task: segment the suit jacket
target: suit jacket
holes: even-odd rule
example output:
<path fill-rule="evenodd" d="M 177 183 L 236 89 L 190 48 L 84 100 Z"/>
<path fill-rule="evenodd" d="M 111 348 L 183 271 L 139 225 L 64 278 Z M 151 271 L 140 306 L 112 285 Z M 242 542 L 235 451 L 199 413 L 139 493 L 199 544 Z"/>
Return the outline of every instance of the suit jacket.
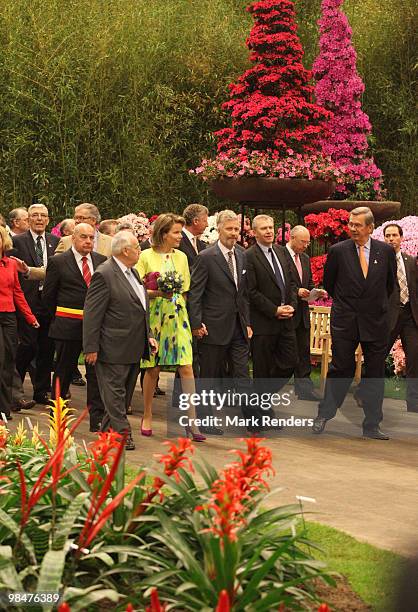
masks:
<path fill-rule="evenodd" d="M 187 236 L 183 231 L 182 233 L 182 239 L 179 246 L 179 250 L 183 251 L 186 255 L 188 260 L 189 270 L 191 271 L 197 257 L 196 255 L 207 247 L 205 242 L 201 240 L 197 239 L 197 247 L 198 253 L 196 252 L 191 242 Z"/>
<path fill-rule="evenodd" d="M 305 253 L 300 253 L 300 260 L 302 268 L 302 282 L 291 254 L 287 248 L 283 248 L 290 265 L 291 272 L 298 291 L 301 287 L 310 290 L 314 289 L 314 284 L 312 279 L 312 275 L 310 261 L 310 257 Z M 302 324 L 308 330 L 310 327 L 310 316 L 309 305 L 307 301 L 297 297 L 297 306 L 295 314 L 292 320 L 295 328 Z"/>
<path fill-rule="evenodd" d="M 388 299 L 395 286 L 396 280 L 396 261 L 394 249 L 390 246 L 383 242 L 371 238 L 371 244 L 368 275 L 364 278 L 354 240 L 348 239 L 330 247 L 324 270 L 324 287 L 333 299 L 331 314 L 331 331 L 347 339 L 359 339 L 365 341 L 374 341 L 386 338 L 389 332 L 389 326 Z"/>
<path fill-rule="evenodd" d="M 290 265 L 283 248 L 273 245 L 273 249 L 280 263 L 284 275 L 285 293 L 283 297 L 273 270 L 260 247 L 256 244 L 247 250 L 247 278 L 250 307 L 250 319 L 254 335 L 275 335 L 285 328 L 293 329 L 293 319 L 278 319 L 275 315 L 278 307 L 282 302 L 297 308 L 297 288 L 290 269 Z"/>
<path fill-rule="evenodd" d="M 409 295 L 409 301 L 413 318 L 418 327 L 418 290 L 417 286 L 418 280 L 418 269 L 416 263 L 416 258 L 406 254 L 402 253 L 402 257 L 404 261 Z M 395 328 L 399 316 L 400 308 L 400 289 L 397 282 L 389 300 L 390 330 Z"/>
<path fill-rule="evenodd" d="M 141 358 L 149 359 L 149 346 L 148 341 L 151 336 L 149 324 L 149 303 L 147 294 L 145 290 L 146 310 L 142 307 L 141 302 L 128 280 L 114 259 L 110 258 L 98 267 L 93 276 L 87 294 L 84 306 L 83 333 L 83 347 L 84 353 L 98 352 L 98 361 L 116 364 L 129 364 L 138 363 Z M 138 281 L 142 284 L 138 274 L 133 267 L 132 271 Z"/>
<path fill-rule="evenodd" d="M 111 247 L 112 237 L 105 234 L 99 233 L 98 234 L 97 246 L 94 251 L 106 257 L 111 257 Z M 56 250 L 56 253 L 61 253 L 71 249 L 72 245 L 72 236 L 65 236 L 60 239 L 59 244 Z"/>
<path fill-rule="evenodd" d="M 191 329 L 199 329 L 204 322 L 207 328 L 208 335 L 203 337 L 199 342 L 217 345 L 226 345 L 230 343 L 234 333 L 237 314 L 245 337 L 247 338 L 247 328 L 250 324 L 249 311 L 249 305 L 246 275 L 246 252 L 242 249 L 235 247 L 235 254 L 238 282 L 238 290 L 230 272 L 227 262 L 218 245 L 217 244 L 200 252 L 192 269 L 190 290 L 188 297 L 188 307 Z"/>
<path fill-rule="evenodd" d="M 35 246 L 30 230 L 13 238 L 13 249 L 12 254 L 21 259 L 30 267 L 37 267 L 37 260 L 35 252 Z M 24 275 L 20 274 L 19 279 L 27 301 L 33 313 L 36 314 L 43 310 L 39 288 L 41 278 L 37 279 L 25 279 Z M 49 233 L 45 233 L 45 237 L 47 257 L 48 261 L 54 254 L 59 242 L 59 238 Z"/>
<path fill-rule="evenodd" d="M 49 337 L 60 340 L 81 340 L 83 320 L 75 318 L 56 316 L 56 307 L 62 307 L 83 310 L 87 290 L 87 286 L 71 249 L 63 253 L 55 255 L 48 262 L 42 298 L 43 304 L 52 318 L 49 330 Z M 106 260 L 105 256 L 92 252 L 91 256 L 94 270 Z"/>

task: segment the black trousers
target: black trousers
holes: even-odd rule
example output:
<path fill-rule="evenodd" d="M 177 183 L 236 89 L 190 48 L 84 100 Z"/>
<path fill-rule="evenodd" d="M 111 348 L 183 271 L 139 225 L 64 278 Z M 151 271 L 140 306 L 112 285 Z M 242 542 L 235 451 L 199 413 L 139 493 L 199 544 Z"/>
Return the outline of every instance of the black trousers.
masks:
<path fill-rule="evenodd" d="M 128 420 L 126 414 L 127 409 L 131 402 L 140 369 L 139 362 L 134 364 L 114 364 L 96 361 L 96 371 L 100 392 L 104 407 L 104 415 L 101 427 L 102 431 L 107 431 L 110 427 L 115 431 L 121 434 L 126 432 L 131 433 L 131 428 Z"/>
<path fill-rule="evenodd" d="M 364 357 L 364 375 L 362 381 L 362 390 L 363 408 L 365 416 L 363 423 L 363 430 L 376 428 L 383 418 L 382 406 L 384 394 L 385 359 L 387 354 L 387 336 L 375 341 L 364 342 L 358 337 L 351 339 L 344 338 L 337 332 L 331 330 L 332 336 L 332 360 L 327 376 L 324 399 L 320 402 L 318 416 L 330 419 L 334 417 L 338 408 L 342 405 L 353 379 L 356 365 L 355 360 L 355 351 L 360 341 Z"/>
<path fill-rule="evenodd" d="M 0 312 L 0 412 L 3 412 L 6 416 L 10 416 L 10 412 L 12 397 L 12 391 L 13 375 L 15 367 L 15 361 L 17 345 L 17 329 L 16 314 L 8 312 Z"/>
<path fill-rule="evenodd" d="M 39 329 L 33 328 L 18 314 L 18 327 L 19 343 L 16 356 L 16 367 L 23 382 L 32 361 L 35 357 L 36 369 L 33 386 L 34 398 L 44 395 L 51 390 L 51 375 L 54 353 L 54 341 L 48 337 L 50 321 L 50 317 L 43 313 L 34 313 L 40 325 Z"/>
<path fill-rule="evenodd" d="M 51 397 L 55 400 L 56 382 L 59 378 L 61 397 L 65 398 L 78 363 L 78 358 L 82 349 L 82 338 L 75 340 L 55 340 L 56 354 L 56 362 L 52 385 Z M 87 395 L 87 405 L 89 410 L 90 422 L 90 426 L 98 426 L 102 421 L 104 413 L 104 406 L 100 394 L 96 374 L 95 367 L 86 363 Z"/>
<path fill-rule="evenodd" d="M 387 351 L 389 352 L 399 335 L 405 352 L 406 360 L 407 398 L 407 410 L 413 412 L 418 412 L 418 328 L 413 318 L 409 301 L 405 306 L 400 308 L 399 316 L 395 327 L 391 331 Z"/>
<path fill-rule="evenodd" d="M 294 369 L 295 387 L 295 393 L 301 396 L 312 393 L 314 387 L 310 377 L 311 372 L 310 349 L 310 328 L 306 328 L 302 321 L 295 329 L 297 348 L 298 361 Z"/>
<path fill-rule="evenodd" d="M 271 335 L 254 335 L 251 340 L 251 347 L 253 362 L 253 379 L 261 379 L 263 388 L 259 391 L 264 391 L 275 392 L 280 390 L 288 381 L 292 375 L 297 362 L 297 352 L 295 332 L 293 328 L 287 329 L 285 328 L 277 334 Z M 272 379 L 272 387 L 266 390 L 265 386 L 269 384 L 266 379 Z M 257 385 L 257 380 L 255 380 L 255 384 Z"/>

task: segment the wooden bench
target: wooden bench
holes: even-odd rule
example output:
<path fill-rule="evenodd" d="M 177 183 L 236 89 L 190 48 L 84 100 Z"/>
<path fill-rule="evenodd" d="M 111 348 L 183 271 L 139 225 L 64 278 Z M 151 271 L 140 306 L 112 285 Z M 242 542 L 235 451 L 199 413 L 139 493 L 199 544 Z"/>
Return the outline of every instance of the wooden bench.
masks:
<path fill-rule="evenodd" d="M 330 330 L 330 314 L 331 308 L 322 306 L 310 306 L 310 350 L 311 360 L 317 363 L 319 362 L 321 367 L 320 372 L 320 393 L 324 392 L 329 363 L 332 357 L 332 346 Z M 358 383 L 361 378 L 361 368 L 363 357 L 360 343 L 355 353 L 356 367 L 354 379 Z"/>

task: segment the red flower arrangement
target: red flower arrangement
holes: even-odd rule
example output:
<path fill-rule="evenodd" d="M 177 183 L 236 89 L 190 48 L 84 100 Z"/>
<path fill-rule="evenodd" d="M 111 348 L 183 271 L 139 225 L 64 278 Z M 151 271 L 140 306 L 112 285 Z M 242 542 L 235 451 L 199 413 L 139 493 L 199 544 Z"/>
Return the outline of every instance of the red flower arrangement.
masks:
<path fill-rule="evenodd" d="M 330 208 L 327 212 L 319 213 L 313 213 L 305 216 L 305 224 L 312 238 L 317 240 L 321 243 L 330 243 L 332 244 L 349 237 L 348 228 L 348 222 L 350 214 L 348 211 L 341 209 L 336 209 Z"/>
<path fill-rule="evenodd" d="M 237 82 L 229 85 L 230 99 L 221 106 L 231 115 L 232 125 L 214 133 L 218 143 L 218 155 L 212 164 L 206 159 L 195 172 L 205 179 L 227 176 L 254 174 L 287 178 L 302 176 L 308 178 L 322 178 L 325 171 L 331 173 L 337 168 L 328 158 L 321 161 L 321 177 L 311 173 L 322 151 L 320 140 L 326 136 L 326 124 L 332 117 L 332 112 L 313 102 L 313 87 L 310 83 L 312 73 L 305 69 L 302 63 L 303 51 L 297 32 L 294 4 L 291 0 L 262 0 L 250 4 L 247 8 L 254 18 L 255 23 L 246 42 L 250 52 L 250 59 L 255 65 L 240 76 Z M 290 169 L 279 167 L 280 160 L 285 160 L 291 155 Z M 310 163 L 310 156 L 315 156 L 315 164 Z"/>
<path fill-rule="evenodd" d="M 143 279 L 143 283 L 146 289 L 153 290 L 158 290 L 158 278 L 160 277 L 160 273 L 157 271 L 155 272 L 150 272 L 145 275 Z"/>

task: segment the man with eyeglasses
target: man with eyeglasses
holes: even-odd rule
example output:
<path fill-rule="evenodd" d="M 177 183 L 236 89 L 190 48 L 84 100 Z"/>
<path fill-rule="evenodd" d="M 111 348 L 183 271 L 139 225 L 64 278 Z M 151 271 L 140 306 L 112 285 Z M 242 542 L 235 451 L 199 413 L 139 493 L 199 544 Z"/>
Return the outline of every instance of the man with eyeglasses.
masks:
<path fill-rule="evenodd" d="M 101 220 L 101 217 L 98 209 L 94 204 L 88 203 L 82 203 L 75 208 L 74 215 L 74 221 L 76 225 L 80 223 L 86 223 L 91 225 L 95 231 L 93 247 L 93 251 L 98 253 L 107 257 L 111 257 L 111 236 L 100 233 L 97 228 Z M 72 246 L 72 236 L 64 236 L 60 241 L 56 252 L 59 253 L 69 250 Z"/>
<path fill-rule="evenodd" d="M 49 400 L 48 395 L 51 388 L 51 374 L 54 351 L 54 342 L 48 337 L 50 318 L 42 303 L 43 280 L 48 260 L 54 255 L 59 239 L 51 234 L 45 231 L 49 221 L 48 209 L 42 204 L 32 204 L 28 210 L 29 231 L 13 237 L 13 254 L 22 261 L 19 269 L 23 272 L 23 268 L 36 269 L 36 275 L 20 274 L 20 282 L 28 304 L 38 320 L 40 327 L 36 329 L 27 324 L 25 320 L 18 315 L 18 327 L 19 343 L 16 359 L 16 367 L 23 382 L 31 362 L 35 357 L 36 369 L 33 384 L 33 398 L 36 403 L 47 405 Z"/>

